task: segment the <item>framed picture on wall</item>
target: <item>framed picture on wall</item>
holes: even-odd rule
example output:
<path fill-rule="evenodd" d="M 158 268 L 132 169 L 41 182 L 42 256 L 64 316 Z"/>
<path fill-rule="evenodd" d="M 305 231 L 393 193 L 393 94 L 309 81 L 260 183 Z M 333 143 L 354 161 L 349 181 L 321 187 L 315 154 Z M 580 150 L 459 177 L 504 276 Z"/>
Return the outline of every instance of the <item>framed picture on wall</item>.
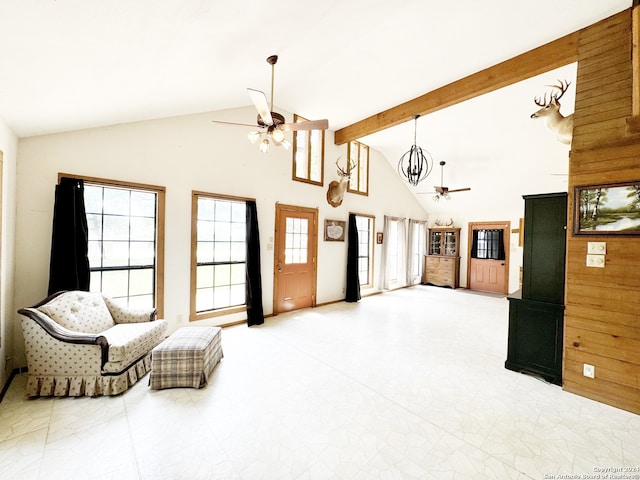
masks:
<path fill-rule="evenodd" d="M 575 186 L 574 195 L 573 235 L 640 235 L 640 180 L 614 184 Z"/>
<path fill-rule="evenodd" d="M 376 235 L 376 243 L 378 244 L 382 244 L 383 242 L 383 233 L 381 232 L 377 232 Z"/>
<path fill-rule="evenodd" d="M 325 232 L 324 241 L 344 241 L 345 239 L 346 222 L 339 220 L 333 220 L 325 219 Z"/>

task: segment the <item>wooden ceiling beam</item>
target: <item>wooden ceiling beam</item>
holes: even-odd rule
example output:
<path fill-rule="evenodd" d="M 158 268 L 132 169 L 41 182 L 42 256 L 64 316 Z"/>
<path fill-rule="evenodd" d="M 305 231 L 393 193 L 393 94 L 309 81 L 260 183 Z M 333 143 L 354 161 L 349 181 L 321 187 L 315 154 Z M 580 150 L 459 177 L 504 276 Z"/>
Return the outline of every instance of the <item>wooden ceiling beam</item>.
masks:
<path fill-rule="evenodd" d="M 338 130 L 335 133 L 334 139 L 336 146 L 397 125 L 412 119 L 414 115 L 425 115 L 518 82 L 539 74 L 570 64 L 578 60 L 578 38 L 580 30 L 510 59 L 461 79 Z"/>

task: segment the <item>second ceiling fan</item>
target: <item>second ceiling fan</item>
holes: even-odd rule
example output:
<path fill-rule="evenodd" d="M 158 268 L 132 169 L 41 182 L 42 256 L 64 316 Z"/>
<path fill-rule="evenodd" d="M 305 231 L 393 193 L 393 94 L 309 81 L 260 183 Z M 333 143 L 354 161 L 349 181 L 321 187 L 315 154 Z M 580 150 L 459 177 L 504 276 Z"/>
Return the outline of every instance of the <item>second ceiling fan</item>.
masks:
<path fill-rule="evenodd" d="M 435 194 L 432 199 L 437 202 L 441 198 L 450 199 L 450 193 L 472 190 L 468 187 L 454 189 L 450 189 L 443 185 L 443 168 L 446 163 L 445 161 L 440 161 L 439 163 L 441 167 L 441 179 L 440 186 L 434 186 Z M 429 194 L 433 192 L 417 192 L 423 194 Z"/>
<path fill-rule="evenodd" d="M 275 74 L 275 65 L 278 59 L 278 55 L 271 55 L 265 60 L 270 64 L 272 69 L 271 82 L 271 102 L 269 103 L 264 92 L 251 88 L 247 88 L 248 93 L 251 100 L 258 112 L 257 121 L 256 125 L 213 120 L 214 123 L 232 125 L 236 125 L 256 128 L 256 130 L 249 132 L 248 136 L 250 141 L 254 143 L 261 139 L 260 147 L 260 151 L 266 153 L 269 149 L 270 140 L 277 146 L 282 146 L 286 149 L 291 148 L 291 143 L 286 140 L 284 132 L 291 131 L 318 130 L 323 130 L 328 128 L 328 119 L 290 123 L 286 123 L 283 115 L 273 111 L 274 80 Z"/>

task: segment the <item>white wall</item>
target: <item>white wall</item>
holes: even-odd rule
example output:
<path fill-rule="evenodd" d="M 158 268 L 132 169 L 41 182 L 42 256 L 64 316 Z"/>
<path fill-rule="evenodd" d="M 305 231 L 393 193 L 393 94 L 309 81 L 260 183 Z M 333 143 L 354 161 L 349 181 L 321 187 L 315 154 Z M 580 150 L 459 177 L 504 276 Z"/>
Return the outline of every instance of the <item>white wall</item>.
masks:
<path fill-rule="evenodd" d="M 370 196 L 346 194 L 343 204 L 336 209 L 328 205 L 325 198 L 328 183 L 336 178 L 335 160 L 341 155 L 346 159 L 346 146 L 334 146 L 333 132 L 327 130 L 325 148 L 325 187 L 291 181 L 292 152 L 274 148 L 268 155 L 259 153 L 256 146 L 247 142 L 247 128 L 216 125 L 211 119 L 242 122 L 255 118 L 254 107 L 244 108 L 20 139 L 19 143 L 16 248 L 16 303 L 18 307 L 33 304 L 46 296 L 47 289 L 54 189 L 59 172 L 156 185 L 166 187 L 165 272 L 165 316 L 173 330 L 178 327 L 177 316 L 188 318 L 189 310 L 191 190 L 256 198 L 260 227 L 264 309 L 267 314 L 273 311 L 273 250 L 268 249 L 269 238 L 274 236 L 275 202 L 319 209 L 317 304 L 343 299 L 346 273 L 346 242 L 324 242 L 322 232 L 325 218 L 347 220 L 349 211 L 376 216 L 376 231 L 382 231 L 383 215 L 388 215 L 426 219 L 426 212 L 404 186 L 386 160 L 377 152 L 371 151 Z M 374 253 L 376 259 L 380 258 L 379 245 Z"/>
<path fill-rule="evenodd" d="M 0 149 L 3 153 L 2 174 L 2 197 L 1 201 L 2 209 L 1 215 L 2 222 L 0 252 L 0 388 L 4 386 L 11 371 L 22 364 L 15 361 L 16 354 L 14 346 L 22 342 L 21 330 L 16 327 L 14 301 L 14 269 L 16 192 L 16 163 L 17 139 L 8 127 L 0 119 Z"/>

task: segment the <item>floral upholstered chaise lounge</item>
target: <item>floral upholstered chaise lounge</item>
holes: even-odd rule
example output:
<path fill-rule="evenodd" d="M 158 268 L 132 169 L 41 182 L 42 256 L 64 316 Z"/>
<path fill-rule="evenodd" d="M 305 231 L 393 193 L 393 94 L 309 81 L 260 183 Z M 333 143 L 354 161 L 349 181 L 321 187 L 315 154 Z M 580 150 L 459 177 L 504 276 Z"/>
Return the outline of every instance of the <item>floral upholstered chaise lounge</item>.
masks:
<path fill-rule="evenodd" d="M 167 325 L 166 320 L 156 320 L 156 309 L 136 310 L 124 308 L 111 299 L 100 294 L 81 291 L 64 291 L 50 296 L 32 307 L 20 309 L 28 368 L 27 396 L 87 396 L 114 395 L 124 392 L 150 370 L 151 360 L 150 351 L 163 340 Z"/>

